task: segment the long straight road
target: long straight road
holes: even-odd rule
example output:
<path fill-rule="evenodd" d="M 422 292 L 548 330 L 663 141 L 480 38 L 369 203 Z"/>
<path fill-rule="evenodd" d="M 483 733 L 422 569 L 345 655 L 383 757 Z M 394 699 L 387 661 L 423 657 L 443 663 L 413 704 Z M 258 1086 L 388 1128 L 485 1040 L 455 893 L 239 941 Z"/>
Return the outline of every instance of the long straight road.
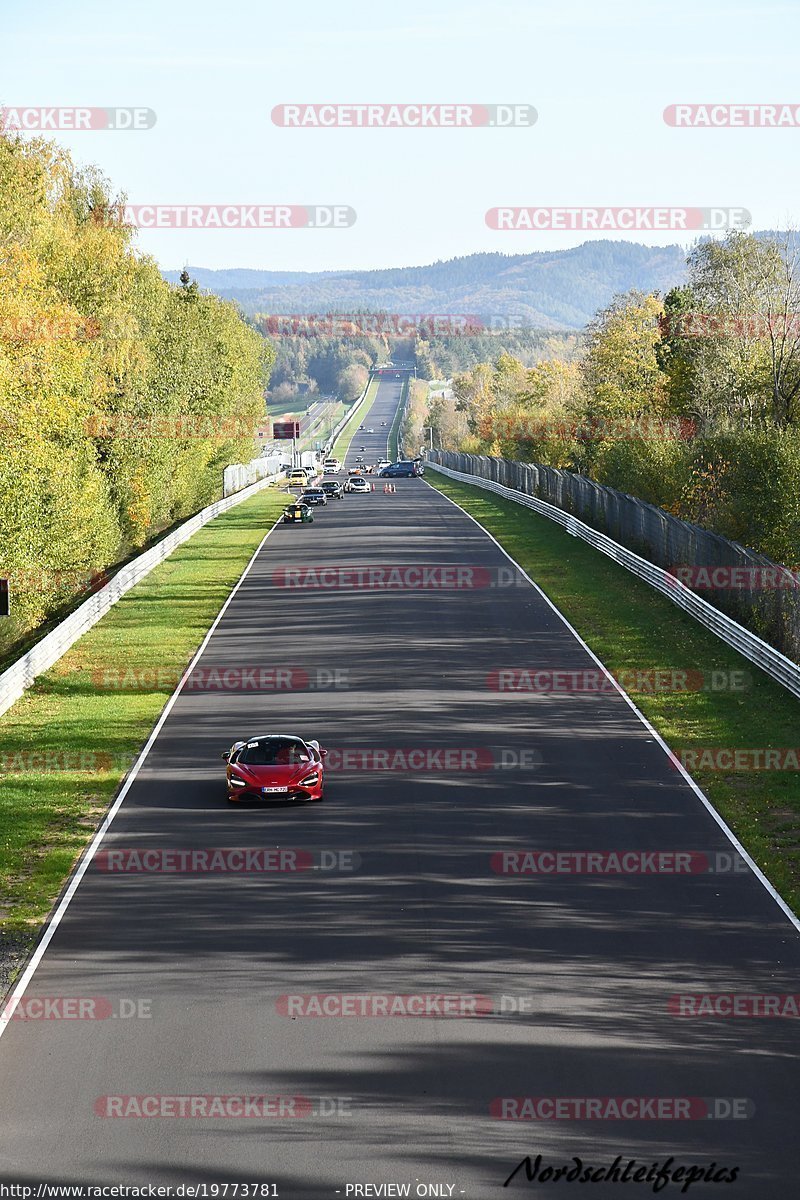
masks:
<path fill-rule="evenodd" d="M 106 1019 L 14 1019 L 0 1040 L 0 1180 L 116 1184 L 273 1184 L 285 1199 L 396 1194 L 493 1197 L 525 1155 L 543 1155 L 542 1165 L 610 1165 L 615 1158 L 739 1171 L 735 1184 L 693 1183 L 689 1195 L 786 1200 L 796 1189 L 797 1022 L 779 1017 L 680 1017 L 670 997 L 685 993 L 794 993 L 800 964 L 796 930 L 751 871 L 708 871 L 731 859 L 731 843 L 637 715 L 618 693 L 543 694 L 497 691 L 490 678 L 504 669 L 596 670 L 596 664 L 558 615 L 481 529 L 423 480 L 399 479 L 394 494 L 351 495 L 318 511 L 313 525 L 276 527 L 223 615 L 198 665 L 206 686 L 184 690 L 174 704 L 30 983 L 25 1000 L 97 997 L 85 1010 Z M 225 803 L 220 752 L 237 738 L 274 729 L 317 738 L 330 750 L 327 794 L 322 804 L 236 808 Z M 550 873 L 508 874 L 524 851 L 582 854 L 623 851 L 641 855 L 642 874 Z M 157 870 L 152 865 L 213 864 L 164 853 L 240 848 L 285 852 L 283 871 Z M 384 438 L 399 397 L 399 382 L 386 378 L 367 422 Z M 587 1189 L 562 1179 L 555 1195 L 650 1195 L 653 1189 L 600 1181 Z M 518 1172 L 508 1190 L 531 1195 L 551 1194 Z M 273 1097 L 239 1110 L 214 1097 Z M 293 684 L 272 692 L 251 686 L 258 678 Z"/>

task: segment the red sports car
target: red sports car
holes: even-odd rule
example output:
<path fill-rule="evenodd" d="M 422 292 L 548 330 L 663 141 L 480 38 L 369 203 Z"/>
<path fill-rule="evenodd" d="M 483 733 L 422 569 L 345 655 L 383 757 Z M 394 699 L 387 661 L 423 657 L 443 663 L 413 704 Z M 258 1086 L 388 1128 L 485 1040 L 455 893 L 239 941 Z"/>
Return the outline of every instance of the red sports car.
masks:
<path fill-rule="evenodd" d="M 323 800 L 325 750 L 321 749 L 316 739 L 307 742 L 295 735 L 266 734 L 235 742 L 230 750 L 222 753 L 226 768 L 228 801 L 234 803 L 246 800 L 299 799 L 309 801 Z"/>

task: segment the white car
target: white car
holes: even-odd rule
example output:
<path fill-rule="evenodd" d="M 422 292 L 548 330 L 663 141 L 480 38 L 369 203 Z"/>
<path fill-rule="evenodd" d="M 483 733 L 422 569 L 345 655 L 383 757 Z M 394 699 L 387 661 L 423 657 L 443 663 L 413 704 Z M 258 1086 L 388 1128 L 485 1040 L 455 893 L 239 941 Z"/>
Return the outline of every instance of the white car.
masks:
<path fill-rule="evenodd" d="M 380 472 L 379 471 L 385 467 L 391 465 L 391 461 L 387 459 L 381 459 L 376 466 L 376 471 Z"/>
<path fill-rule="evenodd" d="M 350 476 L 345 484 L 344 490 L 353 493 L 366 493 L 372 490 L 370 482 L 362 476 Z"/>

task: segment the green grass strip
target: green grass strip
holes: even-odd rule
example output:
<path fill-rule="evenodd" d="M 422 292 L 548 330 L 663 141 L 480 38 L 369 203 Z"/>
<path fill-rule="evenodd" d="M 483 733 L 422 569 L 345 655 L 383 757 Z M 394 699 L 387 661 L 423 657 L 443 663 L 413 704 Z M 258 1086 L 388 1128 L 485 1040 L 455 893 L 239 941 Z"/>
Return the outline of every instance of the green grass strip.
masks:
<path fill-rule="evenodd" d="M 800 703 L 788 692 L 660 594 L 615 563 L 541 515 L 473 486 L 458 483 L 429 469 L 425 479 L 478 520 L 537 583 L 611 672 L 647 672 L 638 685 L 625 690 L 674 752 L 707 748 L 789 748 L 799 746 Z M 800 912 L 800 772 L 793 770 L 718 770 L 695 766 L 690 773 L 792 910 Z M 698 688 L 698 676 L 709 685 L 715 672 L 743 672 L 745 690 L 653 690 L 653 671 L 687 671 L 693 687 Z M 522 669 L 536 664 L 497 664 Z"/>
<path fill-rule="evenodd" d="M 0 725 L 0 939 L 22 951 L 32 941 L 77 858 L 103 816 L 130 765 L 146 741 L 167 700 L 258 545 L 285 506 L 286 496 L 267 488 L 202 528 L 122 599 L 3 715 Z M 145 685 L 126 690 L 112 686 L 125 671 Z"/>
<path fill-rule="evenodd" d="M 410 378 L 406 375 L 401 395 L 401 399 L 396 412 L 390 432 L 388 444 L 388 456 L 392 462 L 398 461 L 400 452 L 399 447 L 399 439 L 401 420 L 404 411 L 410 385 Z"/>

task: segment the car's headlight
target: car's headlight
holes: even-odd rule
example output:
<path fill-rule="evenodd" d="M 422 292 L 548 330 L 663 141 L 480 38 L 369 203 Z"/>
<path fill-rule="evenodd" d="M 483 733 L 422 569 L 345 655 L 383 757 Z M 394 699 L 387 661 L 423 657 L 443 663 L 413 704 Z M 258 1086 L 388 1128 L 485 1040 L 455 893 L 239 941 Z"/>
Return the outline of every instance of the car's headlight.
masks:
<path fill-rule="evenodd" d="M 300 786 L 309 786 L 313 785 L 317 783 L 319 778 L 318 774 L 315 770 L 314 772 L 308 775 L 300 781 Z"/>
<path fill-rule="evenodd" d="M 246 786 L 246 780 L 233 775 L 229 776 L 229 781 L 230 785 L 235 786 Z"/>

